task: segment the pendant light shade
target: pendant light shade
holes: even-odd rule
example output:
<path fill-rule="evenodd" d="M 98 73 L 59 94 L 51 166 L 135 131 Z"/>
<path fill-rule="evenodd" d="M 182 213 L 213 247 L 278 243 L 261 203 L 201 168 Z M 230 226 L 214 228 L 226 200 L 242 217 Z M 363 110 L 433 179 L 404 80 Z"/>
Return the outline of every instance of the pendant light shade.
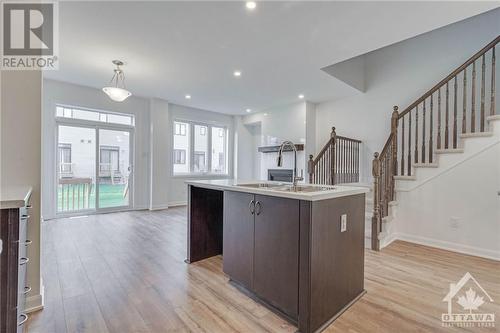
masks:
<path fill-rule="evenodd" d="M 110 82 L 115 86 L 109 86 L 102 88 L 103 92 L 107 94 L 112 100 L 119 102 L 123 101 L 133 94 L 125 89 L 125 80 L 124 73 L 120 66 L 123 66 L 123 62 L 119 60 L 113 60 L 112 63 L 117 66 L 114 70 L 114 74 Z"/>

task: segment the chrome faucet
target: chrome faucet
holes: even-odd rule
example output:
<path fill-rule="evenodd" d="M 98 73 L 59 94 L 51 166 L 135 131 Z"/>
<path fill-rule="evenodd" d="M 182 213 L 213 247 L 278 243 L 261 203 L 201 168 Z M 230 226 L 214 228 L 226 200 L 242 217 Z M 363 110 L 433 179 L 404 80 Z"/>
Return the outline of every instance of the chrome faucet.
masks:
<path fill-rule="evenodd" d="M 301 175 L 299 178 L 297 175 L 297 151 L 296 147 L 294 143 L 290 141 L 284 141 L 280 146 L 278 153 L 277 162 L 277 166 L 280 167 L 282 166 L 283 158 L 282 154 L 285 147 L 289 147 L 293 149 L 294 153 L 294 164 L 293 177 L 292 182 L 294 187 L 298 186 L 296 182 L 304 180 L 303 175 L 303 171 L 301 168 Z"/>

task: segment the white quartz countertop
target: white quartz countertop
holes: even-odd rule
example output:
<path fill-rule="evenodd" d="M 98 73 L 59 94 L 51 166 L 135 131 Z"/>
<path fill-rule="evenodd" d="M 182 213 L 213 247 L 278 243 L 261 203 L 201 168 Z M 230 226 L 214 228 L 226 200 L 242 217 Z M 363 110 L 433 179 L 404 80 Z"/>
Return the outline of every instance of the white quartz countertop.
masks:
<path fill-rule="evenodd" d="M 242 192 L 258 194 L 295 199 L 309 201 L 316 201 L 342 197 L 353 195 L 361 194 L 369 192 L 369 188 L 363 187 L 336 185 L 332 186 L 326 185 L 300 184 L 298 185 L 304 185 L 325 188 L 329 188 L 328 190 L 324 190 L 312 192 L 296 192 L 280 191 L 275 189 L 265 188 L 256 188 L 241 186 L 237 186 L 240 184 L 252 184 L 263 183 L 288 185 L 291 183 L 283 183 L 267 181 L 249 181 L 230 179 L 221 179 L 217 180 L 188 180 L 186 183 L 193 186 L 218 190 L 225 190 Z"/>
<path fill-rule="evenodd" d="M 26 205 L 29 199 L 33 189 L 29 186 L 8 186 L 4 187 L 2 186 L 0 190 L 0 209 L 20 208 Z"/>

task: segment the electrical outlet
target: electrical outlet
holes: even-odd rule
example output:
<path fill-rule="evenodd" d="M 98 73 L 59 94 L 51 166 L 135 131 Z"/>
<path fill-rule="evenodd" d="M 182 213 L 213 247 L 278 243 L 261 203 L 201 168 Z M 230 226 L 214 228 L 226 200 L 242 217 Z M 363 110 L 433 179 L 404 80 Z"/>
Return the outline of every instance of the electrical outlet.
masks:
<path fill-rule="evenodd" d="M 347 231 L 347 214 L 343 214 L 342 216 L 341 214 L 341 232 L 343 232 Z"/>
<path fill-rule="evenodd" d="M 460 223 L 459 218 L 455 217 L 451 217 L 449 223 L 450 228 L 456 230 L 460 228 Z"/>

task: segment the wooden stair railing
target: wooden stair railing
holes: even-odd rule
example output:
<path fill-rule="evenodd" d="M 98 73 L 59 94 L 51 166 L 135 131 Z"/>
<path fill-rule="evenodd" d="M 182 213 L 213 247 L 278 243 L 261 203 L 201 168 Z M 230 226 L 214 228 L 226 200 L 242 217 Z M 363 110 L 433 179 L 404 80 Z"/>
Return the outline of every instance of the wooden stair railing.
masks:
<path fill-rule="evenodd" d="M 316 184 L 334 185 L 340 183 L 348 183 L 359 182 L 360 174 L 360 161 L 359 157 L 361 141 L 337 135 L 335 131 L 335 127 L 332 127 L 332 132 L 328 141 L 318 154 L 316 158 L 313 158 L 313 155 L 309 155 L 308 167 L 309 183 Z"/>
<path fill-rule="evenodd" d="M 394 176 L 412 176 L 412 166 L 419 164 L 433 163 L 435 150 L 457 149 L 460 134 L 486 132 L 487 117 L 495 115 L 495 85 L 496 63 L 495 48 L 500 40 L 500 36 L 497 37 L 401 112 L 395 105 L 391 119 L 391 132 L 380 154 L 375 153 L 372 165 L 372 173 L 374 180 L 374 204 L 372 222 L 372 250 L 380 250 L 379 234 L 382 230 L 382 219 L 388 215 L 388 208 L 389 202 L 395 200 L 395 185 Z M 478 64 L 480 68 L 480 80 L 478 84 Z M 436 132 L 436 139 L 434 142 L 434 132 Z M 479 100 L 475 97 L 479 92 Z"/>

